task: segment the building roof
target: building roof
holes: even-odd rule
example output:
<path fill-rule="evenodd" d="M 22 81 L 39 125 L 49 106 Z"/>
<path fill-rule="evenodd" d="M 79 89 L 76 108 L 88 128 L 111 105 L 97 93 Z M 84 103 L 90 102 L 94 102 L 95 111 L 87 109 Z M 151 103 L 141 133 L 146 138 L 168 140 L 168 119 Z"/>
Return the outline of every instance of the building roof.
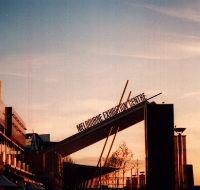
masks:
<path fill-rule="evenodd" d="M 94 178 L 101 176 L 99 175 L 104 175 L 112 172 L 118 169 L 119 168 L 105 167 L 100 167 L 94 166 L 82 165 L 70 163 L 66 163 L 65 161 L 64 166 L 64 182 L 65 180 L 68 184 L 69 185 L 76 184 L 76 185 L 80 183 L 88 180 Z"/>

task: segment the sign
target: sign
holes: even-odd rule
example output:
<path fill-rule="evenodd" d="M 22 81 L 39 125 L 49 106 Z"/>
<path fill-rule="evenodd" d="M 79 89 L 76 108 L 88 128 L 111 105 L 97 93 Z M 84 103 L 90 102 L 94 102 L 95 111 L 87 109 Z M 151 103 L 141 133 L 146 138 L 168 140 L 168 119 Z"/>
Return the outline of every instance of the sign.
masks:
<path fill-rule="evenodd" d="M 103 121 L 113 117 L 118 114 L 123 112 L 128 109 L 133 107 L 147 100 L 146 99 L 144 92 L 132 98 L 125 102 L 121 103 L 121 104 L 114 107 L 94 117 L 89 119 L 84 122 L 81 123 L 77 125 L 77 128 L 79 132 L 83 131 L 100 123 Z"/>

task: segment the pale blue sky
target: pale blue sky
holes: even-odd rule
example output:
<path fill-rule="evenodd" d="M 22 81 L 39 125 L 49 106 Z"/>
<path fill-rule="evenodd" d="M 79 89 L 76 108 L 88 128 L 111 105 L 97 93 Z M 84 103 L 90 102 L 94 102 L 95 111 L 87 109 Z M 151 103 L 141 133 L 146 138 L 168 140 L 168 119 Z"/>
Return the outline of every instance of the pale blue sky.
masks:
<path fill-rule="evenodd" d="M 154 0 L 72 0 L 20 0 L 16 1 L 10 0 L 0 0 L 0 78 L 3 82 L 4 100 L 8 105 L 13 105 L 21 115 L 25 121 L 29 130 L 42 133 L 51 133 L 53 140 L 59 140 L 77 132 L 75 125 L 117 104 L 124 84 L 128 78 L 131 82 L 128 88 L 136 94 L 144 92 L 149 96 L 161 91 L 164 93 L 160 98 L 156 99 L 158 103 L 163 101 L 175 104 L 175 119 L 177 126 L 187 127 L 188 143 L 188 162 L 194 164 L 195 176 L 199 176 L 200 170 L 199 154 L 200 134 L 200 80 L 199 76 L 200 68 L 199 60 L 200 56 L 200 0 Z M 141 127 L 131 128 L 119 134 L 115 148 L 124 139 L 139 158 L 144 154 L 143 140 L 139 140 L 143 134 L 142 123 Z M 97 156 L 103 145 L 100 143 L 84 150 L 73 157 L 87 157 L 89 151 L 92 156 Z M 196 183 L 200 183 L 196 178 Z"/>

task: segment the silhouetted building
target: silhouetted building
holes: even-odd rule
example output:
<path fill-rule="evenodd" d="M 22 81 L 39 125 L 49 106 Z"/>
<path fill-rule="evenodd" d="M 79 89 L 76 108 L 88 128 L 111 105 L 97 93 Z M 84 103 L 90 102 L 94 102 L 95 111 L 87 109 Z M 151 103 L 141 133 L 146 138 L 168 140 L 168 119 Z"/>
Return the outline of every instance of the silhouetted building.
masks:
<path fill-rule="evenodd" d="M 25 185 L 25 183 L 30 183 L 38 185 L 41 185 L 40 180 L 38 180 L 37 176 L 33 173 L 30 167 L 25 159 L 25 136 L 26 128 L 25 124 L 19 115 L 13 108 L 14 107 L 7 107 L 2 100 L 1 83 L 0 81 L 0 175 L 4 175 L 10 180 L 14 183 L 20 185 L 21 187 Z"/>
<path fill-rule="evenodd" d="M 174 136 L 174 115 L 173 104 L 158 104 L 145 100 L 139 103 L 132 101 L 131 106 L 118 114 L 110 116 L 101 122 L 59 142 L 51 142 L 49 134 L 39 135 L 35 133 L 30 133 L 25 135 L 26 129 L 24 122 L 13 108 L 5 106 L 1 98 L 1 82 L 0 84 L 0 168 L 6 168 L 6 175 L 15 180 L 30 182 L 36 184 L 42 181 L 51 189 L 61 188 L 63 184 L 63 172 L 64 174 L 64 182 L 67 188 L 80 187 L 78 188 L 93 186 L 93 178 L 95 178 L 96 186 L 98 188 L 100 176 L 111 172 L 111 169 L 103 167 L 101 168 L 86 166 L 82 166 L 75 164 L 63 164 L 64 157 L 69 155 L 101 140 L 107 137 L 108 134 L 113 135 L 117 131 L 121 131 L 141 121 L 145 120 L 145 139 L 146 161 L 146 177 L 143 172 L 139 176 L 139 185 L 138 178 L 127 179 L 127 187 L 136 188 L 144 189 L 145 187 L 149 190 L 192 190 L 194 184 L 193 175 L 193 170 L 191 165 L 187 165 L 186 154 L 186 138 L 182 133 L 184 129 L 176 128 L 177 135 Z M 120 187 L 120 178 L 115 177 L 115 187 Z M 94 170 L 99 172 L 94 174 Z M 175 180 L 176 182 L 176 189 L 175 188 Z"/>
<path fill-rule="evenodd" d="M 138 179 L 136 175 L 132 177 L 132 188 L 133 190 L 137 190 L 138 184 Z"/>
<path fill-rule="evenodd" d="M 126 187 L 127 189 L 131 189 L 132 185 L 131 180 L 131 178 L 127 177 L 126 180 Z"/>
<path fill-rule="evenodd" d="M 191 165 L 185 165 L 184 168 L 184 186 L 185 190 L 193 190 L 194 184 L 193 168 L 193 166 Z"/>
<path fill-rule="evenodd" d="M 180 190 L 184 189 L 184 166 L 185 166 L 187 162 L 186 157 L 186 136 L 181 134 L 185 131 L 185 128 L 175 128 L 176 135 L 174 137 L 174 141 L 175 159 L 175 171 L 176 183 L 176 188 L 177 190 L 181 189 Z"/>
<path fill-rule="evenodd" d="M 43 182 L 49 190 L 53 190 L 57 188 L 62 188 L 63 182 L 63 165 L 62 156 L 58 153 L 55 151 L 46 151 L 49 147 L 53 147 L 58 143 L 54 142 L 44 142 L 40 136 L 41 135 L 39 135 L 35 133 L 28 133 L 26 136 L 26 144 L 27 142 L 26 153 L 25 158 L 35 174 L 41 178 Z"/>
<path fill-rule="evenodd" d="M 25 142 L 26 150 L 28 151 L 32 151 L 32 152 L 36 151 L 40 151 L 44 149 L 43 148 L 44 143 L 42 138 L 36 133 L 27 133 L 26 136 L 26 144 Z"/>
<path fill-rule="evenodd" d="M 147 190 L 174 190 L 174 183 L 175 179 L 174 166 L 174 113 L 173 104 L 147 104 L 145 114 L 145 136 L 146 158 L 146 178 Z"/>
<path fill-rule="evenodd" d="M 182 134 L 185 130 L 185 128 L 176 128 L 175 126 L 174 130 L 176 133 L 174 137 L 174 143 L 175 161 L 175 177 L 176 190 L 193 190 L 194 184 L 193 170 L 193 166 L 187 164 L 187 160 L 186 141 L 186 136 Z"/>
<path fill-rule="evenodd" d="M 40 138 L 44 141 L 42 142 L 50 142 L 50 134 L 39 134 Z"/>
<path fill-rule="evenodd" d="M 145 177 L 144 172 L 140 172 L 139 179 L 139 188 L 142 190 L 144 189 L 146 184 L 145 181 Z"/>

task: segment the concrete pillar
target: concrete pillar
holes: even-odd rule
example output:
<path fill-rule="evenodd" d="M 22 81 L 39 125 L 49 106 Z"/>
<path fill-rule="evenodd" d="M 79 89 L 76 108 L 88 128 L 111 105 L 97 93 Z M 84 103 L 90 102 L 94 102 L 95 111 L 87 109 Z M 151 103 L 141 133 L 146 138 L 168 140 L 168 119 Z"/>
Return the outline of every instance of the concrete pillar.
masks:
<path fill-rule="evenodd" d="M 147 104 L 145 110 L 145 138 L 146 160 L 146 176 L 147 190 L 175 190 L 175 178 L 174 155 L 174 121 L 173 104 Z"/>
<path fill-rule="evenodd" d="M 194 181 L 193 170 L 193 166 L 191 165 L 185 165 L 184 168 L 184 178 L 185 184 L 184 182 L 185 188 L 183 189 L 188 190 L 193 190 L 194 186 Z"/>

